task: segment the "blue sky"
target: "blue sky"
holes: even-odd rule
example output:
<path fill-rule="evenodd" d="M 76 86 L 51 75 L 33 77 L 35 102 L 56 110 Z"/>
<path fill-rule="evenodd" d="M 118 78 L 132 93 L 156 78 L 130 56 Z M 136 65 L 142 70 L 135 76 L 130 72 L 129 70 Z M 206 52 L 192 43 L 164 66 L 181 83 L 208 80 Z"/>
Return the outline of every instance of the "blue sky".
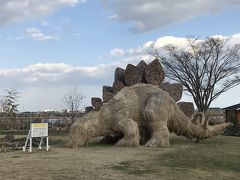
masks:
<path fill-rule="evenodd" d="M 0 77 L 1 82 L 0 89 L 13 87 L 21 91 L 20 110 L 29 110 L 33 111 L 47 109 L 59 109 L 63 108 L 60 102 L 61 96 L 74 86 L 78 86 L 79 90 L 83 92 L 87 98 L 83 105 L 89 105 L 89 97 L 94 96 L 101 96 L 101 86 L 105 84 L 111 85 L 113 78 L 113 73 L 116 66 L 124 67 L 129 63 L 137 63 L 143 56 L 144 44 L 149 41 L 156 41 L 160 38 L 166 45 L 169 39 L 163 37 L 172 36 L 177 42 L 179 37 L 195 36 L 203 39 L 208 36 L 215 35 L 232 36 L 240 44 L 240 25 L 238 21 L 240 17 L 240 0 L 185 0 L 180 2 L 176 0 L 154 0 L 150 1 L 146 0 L 78 0 L 2 0 L 0 4 Z M 212 105 L 223 107 L 239 102 L 237 94 L 232 94 L 233 101 L 223 96 Z M 230 92 L 238 92 L 237 87 Z"/>

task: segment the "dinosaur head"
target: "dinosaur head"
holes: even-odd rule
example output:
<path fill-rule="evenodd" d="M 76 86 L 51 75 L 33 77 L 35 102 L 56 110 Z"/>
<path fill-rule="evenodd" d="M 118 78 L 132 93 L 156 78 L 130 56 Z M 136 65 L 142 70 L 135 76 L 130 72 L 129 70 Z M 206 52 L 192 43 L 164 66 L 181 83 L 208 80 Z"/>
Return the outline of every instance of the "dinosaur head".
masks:
<path fill-rule="evenodd" d="M 220 125 L 207 126 L 207 128 L 205 130 L 205 138 L 209 138 L 215 136 L 217 136 L 223 133 L 226 129 L 227 128 L 232 126 L 233 124 L 229 122 L 228 123 L 218 124 Z"/>
<path fill-rule="evenodd" d="M 67 146 L 70 147 L 76 147 L 84 145 L 87 143 L 87 132 L 84 126 L 85 125 L 79 124 L 73 124 L 71 127 L 70 134 L 70 138 L 69 142 Z"/>
<path fill-rule="evenodd" d="M 70 133 L 70 139 L 68 144 L 67 147 L 76 147 L 80 146 L 87 145 L 90 138 L 94 137 L 99 133 L 98 117 L 98 112 L 94 111 L 90 112 L 91 113 L 86 114 L 77 121 L 71 126 Z"/>
<path fill-rule="evenodd" d="M 210 126 L 208 125 L 208 121 L 205 117 L 205 114 L 202 112 L 197 112 L 193 114 L 191 118 L 191 122 L 199 127 L 199 129 L 202 129 L 203 131 L 203 133 L 200 133 L 200 137 L 198 138 L 202 139 L 211 138 L 209 137 L 217 136 L 221 134 L 225 131 L 225 129 L 231 126 L 232 126 L 232 122 L 231 124 L 230 122 L 217 125 Z"/>

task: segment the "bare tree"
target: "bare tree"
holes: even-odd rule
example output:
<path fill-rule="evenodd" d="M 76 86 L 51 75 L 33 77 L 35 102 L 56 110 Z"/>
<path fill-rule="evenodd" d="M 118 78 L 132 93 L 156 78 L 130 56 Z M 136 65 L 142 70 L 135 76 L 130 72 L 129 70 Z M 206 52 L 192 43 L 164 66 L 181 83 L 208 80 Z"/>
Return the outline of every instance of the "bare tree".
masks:
<path fill-rule="evenodd" d="M 172 46 L 167 46 L 163 49 L 168 53 L 164 56 L 161 56 L 160 52 L 155 49 L 151 49 L 149 53 L 156 58 L 158 58 L 165 68 L 166 72 L 166 76 L 172 80 L 176 81 L 181 82 L 187 91 L 193 98 L 197 107 L 199 112 L 205 112 L 213 101 L 217 98 L 223 93 L 236 86 L 240 83 L 240 77 L 237 75 L 240 71 L 240 45 L 229 46 L 229 39 L 218 38 L 210 37 L 203 41 L 196 39 L 188 39 L 189 46 L 184 49 L 182 49 Z"/>
<path fill-rule="evenodd" d="M 7 95 L 4 95 L 2 100 L 1 101 L 2 107 L 4 112 L 6 112 L 10 119 L 12 124 L 12 129 L 16 128 L 15 127 L 16 121 L 16 117 L 18 112 L 18 108 L 19 104 L 17 104 L 17 101 L 19 92 L 15 89 L 6 89 L 4 90 L 6 94 Z"/>
<path fill-rule="evenodd" d="M 70 113 L 71 119 L 71 124 L 73 123 L 75 118 L 75 114 L 79 109 L 82 102 L 85 97 L 82 93 L 77 90 L 77 88 L 73 88 L 75 89 L 70 90 L 67 94 L 63 96 L 62 101 L 65 106 L 66 106 Z"/>

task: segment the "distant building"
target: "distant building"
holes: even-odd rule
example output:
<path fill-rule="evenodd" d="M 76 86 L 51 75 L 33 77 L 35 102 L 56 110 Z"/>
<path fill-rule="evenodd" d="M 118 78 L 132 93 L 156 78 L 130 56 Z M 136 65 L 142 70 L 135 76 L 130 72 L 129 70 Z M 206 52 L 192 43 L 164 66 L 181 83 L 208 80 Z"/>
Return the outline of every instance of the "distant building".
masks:
<path fill-rule="evenodd" d="M 232 122 L 235 126 L 235 124 L 239 126 L 240 128 L 240 103 L 235 105 L 234 105 L 224 108 L 226 113 L 226 121 L 228 122 Z"/>

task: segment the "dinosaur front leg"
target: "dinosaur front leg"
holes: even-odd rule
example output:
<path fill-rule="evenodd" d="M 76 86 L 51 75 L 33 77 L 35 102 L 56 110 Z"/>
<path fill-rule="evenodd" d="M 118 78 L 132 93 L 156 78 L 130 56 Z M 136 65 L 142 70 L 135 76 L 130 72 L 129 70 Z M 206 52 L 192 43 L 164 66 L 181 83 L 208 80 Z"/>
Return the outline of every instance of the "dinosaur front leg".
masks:
<path fill-rule="evenodd" d="M 169 146 L 169 131 L 167 126 L 167 122 L 169 119 L 170 114 L 171 116 L 172 109 L 170 109 L 167 103 L 161 99 L 160 94 L 156 93 L 151 97 L 149 98 L 148 102 L 145 107 L 144 111 L 145 121 L 148 122 L 148 127 L 150 134 L 151 132 L 151 137 L 149 141 L 145 144 L 145 146 L 150 147 L 159 147 L 157 146 L 165 147 Z"/>
<path fill-rule="evenodd" d="M 124 118 L 124 119 L 119 120 L 115 126 L 114 125 L 114 130 L 120 132 L 121 132 L 125 135 L 114 145 L 119 146 L 137 146 L 139 145 L 139 141 L 140 139 L 138 126 L 137 122 L 132 119 L 128 118 Z"/>
<path fill-rule="evenodd" d="M 166 124 L 162 123 L 161 126 L 159 123 L 159 125 L 156 129 L 156 126 L 152 128 L 154 128 L 154 129 L 152 133 L 151 132 L 151 136 L 150 141 L 149 139 L 145 145 L 147 147 L 165 147 L 169 146 L 169 132 Z"/>

